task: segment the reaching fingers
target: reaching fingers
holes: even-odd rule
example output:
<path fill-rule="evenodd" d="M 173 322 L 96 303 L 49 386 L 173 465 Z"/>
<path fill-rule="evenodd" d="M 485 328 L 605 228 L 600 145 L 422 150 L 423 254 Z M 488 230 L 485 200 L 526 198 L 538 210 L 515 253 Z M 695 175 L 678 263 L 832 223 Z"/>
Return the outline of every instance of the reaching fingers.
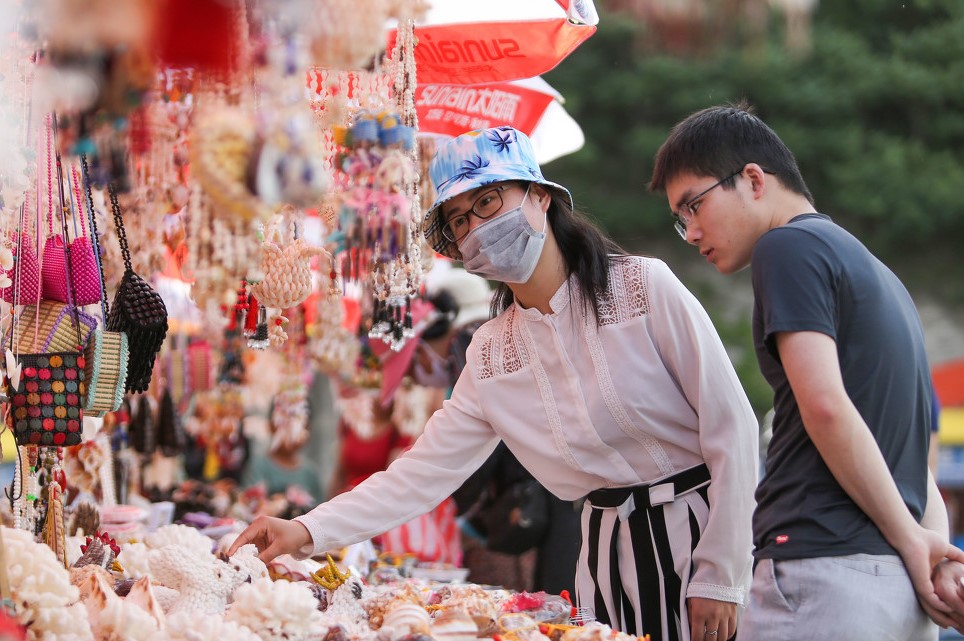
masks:
<path fill-rule="evenodd" d="M 272 561 L 276 557 L 284 553 L 285 553 L 280 542 L 276 540 L 275 542 L 270 545 L 258 555 L 260 560 L 266 564 Z"/>
<path fill-rule="evenodd" d="M 257 517 L 255 521 L 244 530 L 237 538 L 228 551 L 228 556 L 233 556 L 236 551 L 242 546 L 249 543 L 254 544 L 261 552 L 269 545 L 269 530 L 268 525 L 263 517 Z"/>
<path fill-rule="evenodd" d="M 250 542 L 251 536 L 249 532 L 251 528 L 249 527 L 239 534 L 231 546 L 228 551 L 227 556 L 233 556 L 240 547 Z"/>

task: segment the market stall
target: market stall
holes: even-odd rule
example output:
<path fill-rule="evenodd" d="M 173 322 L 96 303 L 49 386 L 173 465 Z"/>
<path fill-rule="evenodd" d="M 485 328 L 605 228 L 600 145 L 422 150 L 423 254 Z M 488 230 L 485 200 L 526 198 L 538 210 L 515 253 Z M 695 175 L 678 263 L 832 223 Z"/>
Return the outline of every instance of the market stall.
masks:
<path fill-rule="evenodd" d="M 468 584 L 459 551 L 440 541 L 455 520 L 447 504 L 377 548 L 370 541 L 309 560 L 282 556 L 265 565 L 252 545 L 225 555 L 237 535 L 257 514 L 297 517 L 335 490 L 322 471 L 333 447 L 329 418 L 349 416 L 354 438 L 378 435 L 372 407 L 390 407 L 389 419 L 405 438 L 416 439 L 436 399 L 408 377 L 418 338 L 446 313 L 425 286 L 429 271 L 451 269 L 423 243 L 420 225 L 424 204 L 433 197 L 425 168 L 436 140 L 476 126 L 511 123 L 532 136 L 544 162 L 580 148 L 583 136 L 556 92 L 540 78 L 593 33 L 597 19 L 591 2 L 474 3 L 404 0 L 91 2 L 5 3 L 0 89 L 4 157 L 0 161 L 0 247 L 7 500 L 0 511 L 0 637 L 32 639 L 189 639 L 464 640 L 487 636 L 536 641 L 629 639 L 575 610 L 567 596 Z"/>

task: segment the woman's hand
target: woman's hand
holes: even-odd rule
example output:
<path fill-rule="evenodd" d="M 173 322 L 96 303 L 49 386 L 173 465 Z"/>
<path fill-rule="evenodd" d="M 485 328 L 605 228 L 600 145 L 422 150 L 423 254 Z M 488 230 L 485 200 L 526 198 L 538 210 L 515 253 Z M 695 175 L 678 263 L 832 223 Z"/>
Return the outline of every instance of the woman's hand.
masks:
<path fill-rule="evenodd" d="M 312 538 L 306 527 L 297 521 L 265 516 L 258 516 L 238 537 L 228 552 L 228 556 L 232 556 L 242 545 L 250 543 L 255 545 L 259 551 L 259 558 L 266 564 L 279 555 L 295 553 L 307 544 L 312 543 Z"/>
<path fill-rule="evenodd" d="M 730 602 L 698 597 L 688 597 L 687 604 L 690 626 L 690 638 L 694 641 L 726 641 L 735 635 L 737 619 L 737 604 Z"/>

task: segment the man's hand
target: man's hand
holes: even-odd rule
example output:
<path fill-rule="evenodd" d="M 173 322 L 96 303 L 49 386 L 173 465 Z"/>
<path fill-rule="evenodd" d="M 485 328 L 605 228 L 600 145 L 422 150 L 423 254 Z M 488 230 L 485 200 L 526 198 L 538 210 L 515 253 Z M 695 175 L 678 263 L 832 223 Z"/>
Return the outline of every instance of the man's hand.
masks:
<path fill-rule="evenodd" d="M 690 635 L 691 641 L 726 641 L 736 634 L 737 607 L 735 603 L 699 597 L 688 597 L 687 605 L 690 627 Z"/>
<path fill-rule="evenodd" d="M 962 582 L 964 578 L 964 563 L 947 559 L 943 559 L 935 568 L 932 575 L 932 580 L 936 594 L 952 611 L 941 620 L 936 618 L 928 611 L 929 615 L 940 625 L 944 627 L 953 627 L 959 632 L 964 633 L 964 586 Z"/>
<path fill-rule="evenodd" d="M 253 543 L 259 549 L 259 558 L 266 564 L 276 557 L 283 554 L 291 554 L 296 552 L 305 545 L 312 543 L 312 538 L 306 527 L 297 521 L 265 516 L 258 516 L 238 537 L 228 552 L 228 556 L 232 556 L 243 544 Z"/>
<path fill-rule="evenodd" d="M 936 532 L 917 526 L 909 537 L 903 537 L 895 546 L 904 562 L 922 608 L 941 627 L 955 626 L 954 609 L 936 591 L 936 585 L 932 580 L 932 576 L 940 578 L 944 576 L 944 570 L 939 575 L 935 568 L 944 561 L 964 563 L 964 552 L 949 543 Z"/>

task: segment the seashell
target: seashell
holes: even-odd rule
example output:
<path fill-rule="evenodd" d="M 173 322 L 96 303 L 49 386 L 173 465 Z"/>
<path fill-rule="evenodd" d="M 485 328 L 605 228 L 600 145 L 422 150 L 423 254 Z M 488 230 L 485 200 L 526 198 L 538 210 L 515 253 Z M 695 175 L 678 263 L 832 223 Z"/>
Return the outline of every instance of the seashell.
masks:
<path fill-rule="evenodd" d="M 134 583 L 124 601 L 139 606 L 154 618 L 160 628 L 163 628 L 165 620 L 162 608 L 154 593 L 152 584 L 148 576 L 145 576 Z"/>
<path fill-rule="evenodd" d="M 79 588 L 80 592 L 80 599 L 85 600 L 89 598 L 91 589 L 95 585 L 91 581 L 95 575 L 102 579 L 105 585 L 109 585 L 113 583 L 112 575 L 105 569 L 97 565 L 92 564 L 80 567 L 73 567 L 69 569 L 70 584 Z"/>
<path fill-rule="evenodd" d="M 424 607 L 411 603 L 401 603 L 388 612 L 383 619 L 383 625 L 393 628 L 403 635 L 410 635 L 416 633 L 429 634 L 431 619 Z"/>
<path fill-rule="evenodd" d="M 479 629 L 474 619 L 467 613 L 461 610 L 444 610 L 434 619 L 431 625 L 431 634 L 438 641 L 474 641 L 478 634 Z"/>
<path fill-rule="evenodd" d="M 101 573 L 94 571 L 87 578 L 86 584 L 81 588 L 81 592 L 86 594 L 87 596 L 84 602 L 88 611 L 90 621 L 93 627 L 98 620 L 100 615 L 115 601 L 119 599 L 113 591 L 112 586 L 105 577 Z"/>

